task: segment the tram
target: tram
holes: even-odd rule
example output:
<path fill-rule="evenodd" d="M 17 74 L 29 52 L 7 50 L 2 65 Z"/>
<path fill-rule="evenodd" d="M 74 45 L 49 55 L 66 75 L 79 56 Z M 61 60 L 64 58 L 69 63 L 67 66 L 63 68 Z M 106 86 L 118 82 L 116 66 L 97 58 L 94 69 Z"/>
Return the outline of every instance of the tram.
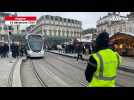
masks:
<path fill-rule="evenodd" d="M 39 57 L 43 58 L 44 56 L 45 51 L 44 48 L 44 40 L 42 35 L 38 34 L 29 34 L 25 36 L 26 41 L 24 42 L 26 42 L 25 46 L 26 44 L 26 49 L 27 57 L 30 58 L 28 57 L 33 58 Z"/>

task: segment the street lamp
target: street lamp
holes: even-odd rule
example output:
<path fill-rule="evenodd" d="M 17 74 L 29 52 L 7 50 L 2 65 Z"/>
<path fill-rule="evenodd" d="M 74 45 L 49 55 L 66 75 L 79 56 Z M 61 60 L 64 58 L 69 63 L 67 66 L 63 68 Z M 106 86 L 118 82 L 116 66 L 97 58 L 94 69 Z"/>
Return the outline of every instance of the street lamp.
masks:
<path fill-rule="evenodd" d="M 9 57 L 11 58 L 12 53 L 11 52 L 11 41 L 10 36 L 12 35 L 11 32 L 11 26 L 8 26 L 9 33 L 8 34 L 8 39 L 9 51 Z"/>

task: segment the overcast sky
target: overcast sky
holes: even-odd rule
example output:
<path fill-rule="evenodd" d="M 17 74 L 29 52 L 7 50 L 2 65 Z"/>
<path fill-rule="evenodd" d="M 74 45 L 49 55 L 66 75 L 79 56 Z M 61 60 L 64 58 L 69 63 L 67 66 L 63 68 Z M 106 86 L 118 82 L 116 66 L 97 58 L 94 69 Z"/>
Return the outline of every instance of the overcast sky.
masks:
<path fill-rule="evenodd" d="M 37 16 L 37 18 L 41 17 L 43 15 L 50 15 L 59 16 L 67 18 L 75 19 L 81 21 L 82 21 L 82 28 L 84 29 L 91 28 L 95 28 L 96 26 L 96 22 L 99 18 L 101 15 L 101 17 L 105 15 L 107 15 L 108 12 L 17 12 L 18 16 Z M 120 14 L 125 16 L 125 15 L 129 13 L 130 12 L 121 12 Z M 22 25 L 24 26 L 21 26 L 21 29 L 23 29 L 27 26 Z M 15 12 L 10 12 L 13 13 Z"/>

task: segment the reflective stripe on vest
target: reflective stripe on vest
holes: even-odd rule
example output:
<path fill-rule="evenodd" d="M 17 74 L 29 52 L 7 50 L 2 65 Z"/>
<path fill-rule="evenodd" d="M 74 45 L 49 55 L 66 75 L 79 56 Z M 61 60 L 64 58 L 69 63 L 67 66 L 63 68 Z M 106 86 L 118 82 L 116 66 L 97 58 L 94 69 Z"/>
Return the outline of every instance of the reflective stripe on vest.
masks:
<path fill-rule="evenodd" d="M 99 76 L 95 76 L 97 75 L 94 76 L 100 80 L 105 80 L 110 81 L 115 79 L 117 77 L 115 76 L 111 77 L 107 77 L 103 76 L 104 68 L 104 62 L 102 56 L 98 53 L 96 53 L 96 54 L 100 61 L 100 69 Z M 113 63 L 112 61 L 111 63 Z"/>
<path fill-rule="evenodd" d="M 116 54 L 118 62 L 117 66 L 119 67 L 120 63 L 119 59 L 120 61 L 120 59 L 118 54 Z"/>

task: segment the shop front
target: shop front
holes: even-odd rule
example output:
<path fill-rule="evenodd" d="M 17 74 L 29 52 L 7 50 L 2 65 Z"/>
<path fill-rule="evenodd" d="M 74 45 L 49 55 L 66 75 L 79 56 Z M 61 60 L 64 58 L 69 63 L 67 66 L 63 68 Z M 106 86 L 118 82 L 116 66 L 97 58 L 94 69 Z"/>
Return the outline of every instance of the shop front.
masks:
<path fill-rule="evenodd" d="M 134 56 L 134 34 L 132 33 L 116 33 L 118 34 L 114 34 L 114 35 L 110 37 L 110 43 L 112 44 L 112 48 L 120 54 L 120 55 L 125 56 Z"/>

